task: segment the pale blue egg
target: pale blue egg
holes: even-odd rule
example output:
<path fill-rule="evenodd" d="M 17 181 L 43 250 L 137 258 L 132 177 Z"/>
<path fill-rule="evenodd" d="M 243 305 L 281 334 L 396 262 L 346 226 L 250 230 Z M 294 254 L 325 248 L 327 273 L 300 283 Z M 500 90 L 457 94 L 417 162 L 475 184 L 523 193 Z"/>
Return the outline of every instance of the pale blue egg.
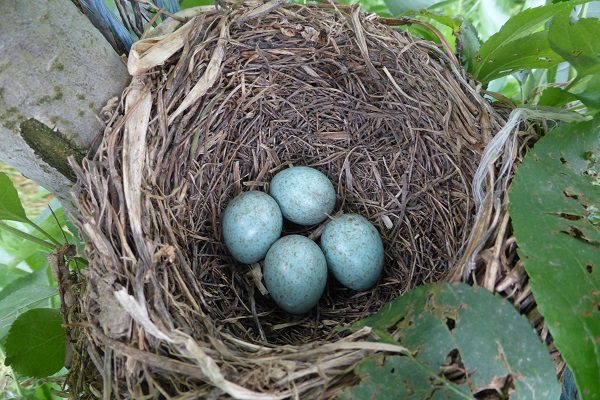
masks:
<path fill-rule="evenodd" d="M 294 314 L 301 314 L 307 312 L 317 304 L 325 288 L 328 274 L 325 257 L 318 245 L 306 237 L 299 235 L 289 235 L 281 238 L 272 245 L 265 258 L 263 272 L 265 283 L 271 297 L 282 309 Z"/>
<path fill-rule="evenodd" d="M 250 264 L 262 260 L 271 246 L 281 235 L 283 221 L 280 209 L 274 199 L 266 193 L 258 191 L 249 191 L 240 194 L 230 201 L 224 212 L 222 220 L 222 231 L 224 243 L 233 257 L 240 262 Z"/>
<path fill-rule="evenodd" d="M 356 214 L 343 214 L 326 225 L 321 237 L 321 247 L 326 258 L 328 267 L 336 279 L 346 287 L 359 291 L 369 289 L 375 285 L 382 271 L 384 259 L 384 252 L 382 240 L 376 228 L 363 216 Z"/>
<path fill-rule="evenodd" d="M 335 189 L 327 176 L 314 168 L 303 166 L 299 166 L 286 169 L 276 174 L 271 181 L 269 193 L 278 203 L 285 218 L 290 221 L 302 225 L 314 225 L 326 219 L 328 214 L 331 214 L 335 206 L 336 196 Z"/>

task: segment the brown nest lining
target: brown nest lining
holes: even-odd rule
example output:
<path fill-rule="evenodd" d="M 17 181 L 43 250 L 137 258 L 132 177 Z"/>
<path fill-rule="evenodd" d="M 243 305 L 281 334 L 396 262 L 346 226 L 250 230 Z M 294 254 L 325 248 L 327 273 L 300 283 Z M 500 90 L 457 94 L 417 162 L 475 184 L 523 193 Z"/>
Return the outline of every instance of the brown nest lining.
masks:
<path fill-rule="evenodd" d="M 119 398 L 154 396 L 193 398 L 226 393 L 237 398 L 329 397 L 353 381 L 352 368 L 365 354 L 379 350 L 366 341 L 368 329 L 351 336 L 338 329 L 367 316 L 416 285 L 445 279 L 450 273 L 463 270 L 499 218 L 488 210 L 476 218 L 471 186 L 481 151 L 503 123 L 450 55 L 431 42 L 417 39 L 353 8 L 331 5 L 297 5 L 272 2 L 238 4 L 200 14 L 170 36 L 140 42 L 131 54 L 130 67 L 135 75 L 121 102 L 113 108 L 100 144 L 78 168 L 78 222 L 88 241 L 85 252 L 90 263 L 80 304 L 86 321 L 87 353 L 101 376 L 104 395 Z M 337 190 L 336 212 L 356 212 L 368 218 L 381 232 L 385 249 L 384 275 L 372 290 L 354 293 L 331 279 L 316 309 L 303 316 L 288 315 L 261 291 L 259 268 L 235 263 L 221 241 L 220 218 L 229 200 L 244 190 L 266 190 L 273 175 L 292 164 L 315 167 L 329 177 Z M 161 65 L 145 65 L 142 53 L 149 49 L 167 52 Z M 285 226 L 285 234 L 298 233 L 318 239 L 320 227 Z"/>

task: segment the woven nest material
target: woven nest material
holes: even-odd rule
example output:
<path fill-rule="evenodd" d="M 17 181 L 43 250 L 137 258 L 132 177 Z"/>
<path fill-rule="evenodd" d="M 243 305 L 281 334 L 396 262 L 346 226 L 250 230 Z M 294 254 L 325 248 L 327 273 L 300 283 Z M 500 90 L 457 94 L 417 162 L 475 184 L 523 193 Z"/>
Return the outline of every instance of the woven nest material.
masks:
<path fill-rule="evenodd" d="M 237 398 L 328 398 L 356 380 L 352 369 L 366 354 L 383 350 L 368 341 L 368 328 L 350 335 L 341 328 L 376 312 L 386 303 L 422 283 L 473 276 L 492 256 L 506 253 L 505 211 L 501 206 L 507 178 L 497 179 L 495 164 L 486 165 L 481 183 L 486 200 L 479 200 L 472 187 L 483 149 L 504 123 L 446 49 L 391 27 L 404 21 L 380 20 L 355 8 L 331 4 L 296 5 L 275 1 L 268 3 L 240 3 L 199 13 L 172 33 L 137 43 L 130 56 L 129 67 L 134 76 L 121 101 L 108 108 L 106 127 L 98 145 L 77 169 L 79 191 L 76 197 L 79 227 L 87 238 L 86 253 L 89 263 L 79 305 L 82 315 L 77 363 L 84 369 L 87 361 L 94 368 L 69 385 L 81 389 L 83 397 L 128 398 L 216 398 L 224 394 Z M 292 165 L 307 165 L 324 172 L 334 184 L 337 194 L 336 213 L 356 212 L 368 218 L 380 231 L 386 251 L 383 275 L 374 289 L 355 293 L 330 279 L 323 297 L 313 311 L 297 317 L 280 310 L 263 290 L 259 264 L 251 266 L 236 263 L 222 243 L 220 219 L 229 199 L 249 189 L 266 191 L 272 175 Z M 286 225 L 284 234 L 299 233 L 317 240 L 322 226 L 305 227 Z"/>

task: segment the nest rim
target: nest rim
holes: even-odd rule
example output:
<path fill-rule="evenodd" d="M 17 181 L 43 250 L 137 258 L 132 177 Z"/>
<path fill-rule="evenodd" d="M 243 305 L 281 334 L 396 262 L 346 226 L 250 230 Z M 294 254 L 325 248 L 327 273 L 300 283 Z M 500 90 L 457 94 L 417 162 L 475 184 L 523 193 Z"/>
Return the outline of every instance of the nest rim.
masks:
<path fill-rule="evenodd" d="M 178 229 L 196 241 L 208 241 L 205 233 L 196 226 L 178 222 L 162 236 L 169 240 L 153 243 L 142 232 L 149 227 L 155 228 L 175 213 L 185 210 L 190 215 L 198 214 L 190 203 L 181 202 L 175 212 L 160 204 L 161 200 L 187 195 L 206 207 L 208 200 L 200 194 L 203 184 L 216 185 L 209 177 L 215 175 L 213 170 L 200 184 L 197 176 L 202 174 L 202 167 L 217 161 L 207 159 L 208 148 L 226 157 L 233 154 L 226 146 L 220 147 L 219 141 L 238 146 L 249 135 L 247 130 L 238 127 L 238 140 L 229 139 L 217 130 L 212 135 L 208 129 L 202 131 L 203 120 L 218 128 L 227 102 L 236 92 L 258 88 L 268 94 L 258 76 L 248 88 L 221 83 L 215 87 L 234 89 L 228 92 L 211 89 L 212 81 L 202 95 L 191 101 L 186 100 L 196 88 L 184 83 L 183 76 L 197 83 L 218 75 L 210 69 L 221 44 L 232 38 L 223 35 L 225 18 L 217 11 L 200 16 L 202 23 L 190 24 L 188 33 L 191 38 L 178 52 L 179 60 L 137 74 L 122 100 L 110 109 L 103 141 L 93 155 L 84 161 L 83 167 L 75 166 L 81 190 L 76 200 L 83 212 L 78 219 L 80 228 L 93 244 L 92 259 L 103 261 L 97 271 L 85 277 L 96 290 L 92 294 L 86 293 L 81 309 L 93 320 L 102 290 L 115 296 L 110 300 L 100 300 L 102 308 L 128 311 L 122 320 L 97 321 L 86 333 L 90 345 L 113 349 L 108 354 L 98 348 L 88 348 L 93 367 L 100 372 L 106 369 L 108 359 L 115 363 L 110 372 L 104 371 L 103 381 L 114 388 L 124 384 L 115 378 L 123 367 L 123 355 L 139 360 L 146 365 L 180 374 L 202 377 L 193 383 L 194 390 L 209 393 L 224 392 L 238 398 L 284 398 L 300 392 L 327 397 L 355 380 L 351 378 L 352 365 L 367 354 L 382 350 L 365 341 L 371 332 L 366 329 L 347 335 L 335 329 L 341 322 L 337 321 L 325 335 L 307 341 L 283 342 L 273 345 L 264 339 L 264 334 L 253 332 L 254 340 L 224 329 L 222 315 L 209 313 L 214 292 L 200 297 L 202 274 L 189 260 L 190 267 L 178 269 L 172 267 L 186 258 L 185 251 L 192 257 L 199 255 L 194 246 L 176 248 L 173 230 Z M 478 222 L 470 184 L 475 173 L 479 154 L 494 130 L 502 126 L 502 120 L 484 99 L 477 97 L 475 86 L 446 53 L 428 43 L 422 43 L 427 51 L 443 60 L 444 71 L 435 71 L 434 76 L 454 79 L 448 86 L 452 90 L 459 89 L 454 97 L 461 102 L 460 113 L 471 113 L 471 120 L 463 121 L 461 137 L 455 138 L 461 145 L 443 143 L 437 147 L 452 155 L 453 146 L 463 147 L 467 151 L 458 151 L 460 161 L 472 157 L 463 170 L 451 162 L 447 166 L 451 177 L 458 175 L 464 190 L 465 214 L 457 217 L 465 220 L 460 241 L 435 280 L 449 279 L 464 270 L 468 261 L 467 252 L 484 237 L 473 237 L 472 232 Z M 254 188 L 265 189 L 269 177 L 289 164 L 298 162 L 326 170 L 328 176 L 336 176 L 331 167 L 313 154 L 291 150 L 289 154 L 302 154 L 294 160 L 281 161 L 267 135 L 263 134 L 267 139 L 261 143 L 267 149 L 258 157 L 250 151 L 242 159 L 255 166 L 253 175 L 239 167 L 239 159 L 230 162 L 231 180 L 222 185 L 220 193 L 209 193 L 213 233 L 220 238 L 215 215 L 220 215 L 228 200 L 241 191 Z M 257 5 L 232 6 L 225 15 L 237 12 L 236 26 L 246 25 L 278 11 L 288 18 L 296 17 L 307 10 L 327 11 L 333 16 L 343 16 L 346 26 L 357 28 L 360 33 L 371 20 L 350 7 L 341 11 L 339 6 L 318 5 L 313 8 L 299 5 L 283 6 L 279 1 Z M 244 288 L 250 299 L 244 307 L 256 324 L 256 316 L 280 312 L 272 309 L 273 303 L 252 304 L 255 290 L 249 283 L 256 277 L 244 280 L 249 275 L 226 277 L 224 272 L 221 282 Z M 364 52 L 365 39 L 355 32 L 359 49 L 358 56 L 362 56 L 366 66 L 359 73 L 372 73 L 372 69 L 389 78 L 391 90 L 411 98 L 395 81 L 389 68 L 376 68 L 368 52 Z M 185 298 L 187 303 L 178 303 L 168 296 L 163 299 L 148 296 L 166 288 L 162 281 L 166 269 L 175 275 L 171 278 L 179 285 L 178 298 Z M 336 144 L 348 138 L 343 135 L 359 135 L 360 129 L 352 131 L 321 129 L 313 125 L 309 131 L 321 133 Z M 315 33 L 309 30 L 302 30 L 292 23 L 275 26 L 284 37 L 309 37 Z M 348 204 L 364 202 L 367 196 L 352 202 L 341 187 L 342 175 L 338 174 L 338 209 L 353 210 Z M 191 323 L 161 317 L 169 309 L 182 313 L 204 330 L 202 336 L 190 329 Z M 328 365 L 341 371 L 332 378 L 315 377 L 314 363 L 318 358 L 320 365 Z M 162 76 L 170 76 L 161 83 L 164 88 L 180 86 L 174 90 L 167 89 L 152 97 L 149 82 Z M 167 133 L 171 154 L 186 155 L 190 160 L 187 165 L 180 165 L 165 155 Z M 146 140 L 147 132 L 158 137 L 153 147 L 140 154 L 134 147 Z M 183 184 L 185 191 L 175 190 L 164 183 L 171 179 L 196 176 Z M 212 53 L 206 52 L 197 40 L 208 36 L 208 27 L 214 27 L 212 39 L 204 42 L 215 43 Z M 195 58 L 204 60 L 195 65 L 204 65 L 183 75 L 183 61 Z M 271 368 L 277 364 L 278 372 L 272 375 L 268 384 L 257 374 L 267 366 Z M 310 62 L 303 65 L 308 80 L 321 72 Z M 258 166 L 260 157 L 272 157 L 280 162 L 266 168 Z M 143 378 L 130 377 L 125 378 L 130 397 L 138 395 L 131 385 Z M 432 134 L 428 144 L 440 139 L 432 128 L 415 129 L 420 134 Z M 309 230 L 292 226 L 287 233 L 298 229 L 306 235 L 318 237 L 319 227 Z M 231 76 L 240 70 L 251 71 L 248 67 L 231 68 L 228 75 L 220 65 L 220 76 Z M 220 259 L 228 257 L 224 251 L 218 252 L 212 244 L 199 253 L 215 252 Z M 143 167 L 156 173 L 148 178 L 140 178 L 140 159 Z M 227 263 L 218 262 L 210 268 L 213 272 L 227 271 Z M 131 345 L 141 339 L 152 351 L 144 352 Z M 383 300 L 383 304 L 408 290 L 409 284 Z M 311 313 L 308 319 L 331 317 L 317 308 L 316 313 Z M 247 112 L 239 101 L 232 109 L 236 113 Z M 376 311 L 353 314 L 354 322 Z M 327 105 L 332 109 L 343 102 L 337 97 Z M 296 371 L 283 374 L 290 362 L 295 363 Z M 379 229 L 385 233 L 387 220 L 380 218 Z M 111 233 L 103 231 L 102 220 L 111 225 Z M 484 124 L 476 128 L 469 122 L 483 119 Z M 489 231 L 491 223 L 489 218 L 480 222 Z M 155 288 L 150 294 L 145 286 L 149 280 Z M 323 104 L 315 103 L 311 109 L 327 109 Z M 241 376 L 234 364 L 243 367 L 246 375 Z M 418 47 L 418 42 L 406 43 L 407 48 Z M 154 312 L 143 311 L 147 301 Z M 240 46 L 245 53 L 251 51 L 250 45 Z M 122 271 L 114 268 L 118 263 L 126 264 Z M 278 325 L 296 322 L 283 318 Z M 234 304 L 239 294 L 228 294 Z M 337 171 L 344 171 L 344 163 L 337 164 Z M 120 257 L 112 248 L 122 247 Z M 187 142 L 187 151 L 182 151 L 181 143 Z M 256 45 L 257 57 L 261 56 L 260 45 Z M 225 63 L 228 59 L 224 54 L 218 62 Z M 135 268 L 140 262 L 147 264 L 145 268 Z M 377 140 L 383 145 L 390 136 Z M 183 104 L 188 104 L 186 112 L 180 111 Z M 332 115 L 329 120 L 339 120 L 339 115 Z M 293 94 L 302 93 L 300 84 Z M 360 144 L 368 139 L 357 136 Z M 366 100 L 360 106 L 372 107 Z M 210 99 L 203 102 L 199 100 L 203 95 Z M 243 176 L 254 176 L 243 183 Z M 123 337 L 128 337 L 129 345 L 123 343 Z M 378 180 L 369 175 L 365 181 Z M 342 298 L 337 304 L 347 302 L 348 298 Z M 148 193 L 148 187 L 154 187 L 154 193 Z M 151 276 L 151 269 L 156 269 L 156 276 Z M 176 354 L 175 362 L 167 356 Z M 270 55 L 283 51 L 276 48 Z M 171 382 L 173 388 L 182 383 Z M 146 217 L 147 210 L 156 210 Z M 346 326 L 353 321 L 342 320 Z M 399 34 L 391 33 L 395 41 Z M 384 46 L 382 53 L 391 51 Z M 154 389 L 160 391 L 158 381 Z M 144 185 L 135 186 L 144 179 Z M 262 136 L 259 129 L 254 135 Z M 418 284 L 411 279 L 412 286 Z M 199 139 L 201 132 L 206 136 Z M 386 258 L 391 258 L 386 250 Z"/>

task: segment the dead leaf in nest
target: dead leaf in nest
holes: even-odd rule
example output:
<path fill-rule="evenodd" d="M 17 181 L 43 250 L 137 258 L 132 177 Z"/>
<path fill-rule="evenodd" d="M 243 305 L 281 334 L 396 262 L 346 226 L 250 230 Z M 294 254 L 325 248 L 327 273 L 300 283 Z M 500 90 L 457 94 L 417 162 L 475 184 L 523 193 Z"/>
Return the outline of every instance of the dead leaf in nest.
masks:
<path fill-rule="evenodd" d="M 114 277 L 107 277 L 98 281 L 96 287 L 96 291 L 93 296 L 97 302 L 100 309 L 98 317 L 98 321 L 107 336 L 116 339 L 125 335 L 131 323 L 131 318 L 128 314 L 114 297 L 114 289 L 112 285 L 114 282 Z"/>
<path fill-rule="evenodd" d="M 309 26 L 305 26 L 300 24 L 292 25 L 282 25 L 278 26 L 280 31 L 285 37 L 293 37 L 299 35 L 307 41 L 310 42 L 317 42 L 319 38 L 319 32 L 314 28 Z"/>
<path fill-rule="evenodd" d="M 152 259 L 154 263 L 159 262 L 161 259 L 165 261 L 169 264 L 172 264 L 176 259 L 176 251 L 175 247 L 168 245 L 163 247 L 155 253 L 153 254 Z"/>
<path fill-rule="evenodd" d="M 319 33 L 315 28 L 311 27 L 303 27 L 303 29 L 301 32 L 302 37 L 306 40 L 310 42 L 317 42 L 319 38 Z"/>
<path fill-rule="evenodd" d="M 288 37 L 292 37 L 296 35 L 296 32 L 292 29 L 287 28 L 283 27 L 280 27 L 280 31 L 284 36 Z"/>
<path fill-rule="evenodd" d="M 180 49 L 182 48 L 187 37 L 194 25 L 194 21 L 189 21 L 182 27 L 166 36 L 140 40 L 134 44 L 130 52 L 127 65 L 129 73 L 133 76 L 140 75 L 157 65 L 161 65 Z"/>

